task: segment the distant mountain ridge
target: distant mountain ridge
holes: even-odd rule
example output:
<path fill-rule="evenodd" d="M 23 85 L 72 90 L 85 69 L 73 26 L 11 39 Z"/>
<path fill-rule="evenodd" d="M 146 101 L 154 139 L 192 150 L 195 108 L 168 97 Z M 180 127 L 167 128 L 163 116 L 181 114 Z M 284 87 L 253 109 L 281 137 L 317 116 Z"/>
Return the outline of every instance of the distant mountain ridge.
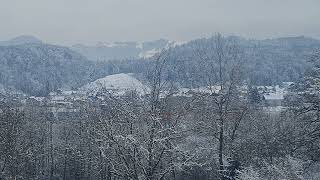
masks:
<path fill-rule="evenodd" d="M 30 44 L 42 44 L 43 42 L 37 38 L 33 36 L 27 35 L 22 35 L 6 41 L 0 41 L 0 46 L 11 46 L 15 45 Z"/>
<path fill-rule="evenodd" d="M 133 58 L 133 59 L 144 58 L 150 58 L 158 52 L 165 48 L 170 47 L 174 47 L 179 43 L 163 39 L 158 40 L 145 42 L 118 42 L 108 43 L 100 42 L 96 44 L 98 45 L 92 46 L 88 46 L 80 44 L 75 45 L 70 48 L 76 51 L 85 56 L 90 60 L 95 61 L 102 61 L 117 60 Z"/>

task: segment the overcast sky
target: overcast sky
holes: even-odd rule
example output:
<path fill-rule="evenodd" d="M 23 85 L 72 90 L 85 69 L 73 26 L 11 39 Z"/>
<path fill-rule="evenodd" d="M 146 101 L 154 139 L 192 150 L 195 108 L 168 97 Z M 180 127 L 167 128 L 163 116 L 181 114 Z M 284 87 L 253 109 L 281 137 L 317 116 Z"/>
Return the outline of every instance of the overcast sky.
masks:
<path fill-rule="evenodd" d="M 114 41 L 142 41 L 163 38 L 182 41 L 209 36 L 216 32 L 227 34 L 239 35 L 251 38 L 269 38 L 283 36 L 293 36 L 302 35 L 320 38 L 320 0 L 0 0 L 0 40 L 6 40 L 19 35 L 33 35 L 49 43 L 70 45 L 77 43 L 94 44 L 99 41 L 109 42 Z"/>

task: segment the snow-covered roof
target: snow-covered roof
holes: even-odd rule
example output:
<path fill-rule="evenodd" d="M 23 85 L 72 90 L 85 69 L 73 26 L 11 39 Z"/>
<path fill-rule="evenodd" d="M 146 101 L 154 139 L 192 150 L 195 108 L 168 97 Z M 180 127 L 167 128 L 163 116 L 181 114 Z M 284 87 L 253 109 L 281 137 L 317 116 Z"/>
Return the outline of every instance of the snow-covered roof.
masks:
<path fill-rule="evenodd" d="M 264 98 L 267 100 L 283 100 L 284 98 L 284 94 L 282 93 L 271 93 L 267 94 L 264 94 Z"/>
<path fill-rule="evenodd" d="M 62 95 L 68 95 L 77 94 L 79 92 L 75 91 L 62 91 L 62 93 L 61 91 Z"/>
<path fill-rule="evenodd" d="M 39 102 L 40 102 L 46 99 L 44 98 L 46 97 L 39 97 L 31 96 L 28 98 L 33 99 Z"/>
<path fill-rule="evenodd" d="M 52 96 L 51 99 L 53 101 L 61 101 L 65 100 L 65 97 L 63 96 Z"/>

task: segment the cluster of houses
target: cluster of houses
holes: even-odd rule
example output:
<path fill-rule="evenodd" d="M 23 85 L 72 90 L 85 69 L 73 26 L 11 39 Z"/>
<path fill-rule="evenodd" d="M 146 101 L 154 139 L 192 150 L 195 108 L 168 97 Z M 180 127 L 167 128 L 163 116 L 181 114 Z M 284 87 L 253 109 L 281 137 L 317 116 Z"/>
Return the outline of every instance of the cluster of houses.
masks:
<path fill-rule="evenodd" d="M 290 82 L 284 82 L 283 81 L 282 86 L 277 85 L 275 86 L 258 86 L 257 88 L 260 95 L 261 93 L 264 103 L 264 109 L 268 111 L 276 112 L 281 111 L 286 108 L 286 106 L 284 102 L 285 97 L 289 92 L 289 87 L 294 83 Z"/>
<path fill-rule="evenodd" d="M 283 101 L 285 96 L 289 91 L 288 89 L 292 83 L 293 82 L 283 82 L 281 86 L 280 85 L 272 86 L 256 86 L 257 92 L 258 92 L 261 99 L 263 106 L 270 107 L 276 107 L 283 106 Z M 221 90 L 221 86 L 214 86 L 210 87 L 202 87 L 193 89 L 189 89 L 185 88 L 180 89 L 176 95 L 181 96 L 190 96 L 190 94 L 195 93 L 217 93 Z M 245 85 L 243 86 L 238 87 L 239 93 L 240 91 L 240 96 L 246 97 L 249 93 L 249 87 Z"/>
<path fill-rule="evenodd" d="M 10 104 L 17 107 L 34 106 L 46 107 L 50 108 L 52 112 L 77 112 L 82 104 L 90 102 L 104 102 L 104 95 L 97 93 L 90 93 L 83 91 L 59 91 L 50 93 L 45 97 L 28 96 L 22 93 L 19 93 L 8 96 L 10 97 L 0 94 L 0 102 Z M 279 85 L 275 86 L 258 86 L 256 87 L 264 102 L 263 106 L 270 109 L 271 108 L 278 110 L 283 107 L 283 103 L 284 97 L 289 91 L 287 90 L 291 83 L 285 83 L 280 87 Z M 219 87 L 215 87 L 211 88 L 185 89 L 180 89 L 174 96 L 185 96 L 190 97 L 190 92 L 201 93 L 210 93 L 220 91 Z M 239 88 L 241 93 L 245 94 L 248 93 L 248 86 L 244 86 Z"/>

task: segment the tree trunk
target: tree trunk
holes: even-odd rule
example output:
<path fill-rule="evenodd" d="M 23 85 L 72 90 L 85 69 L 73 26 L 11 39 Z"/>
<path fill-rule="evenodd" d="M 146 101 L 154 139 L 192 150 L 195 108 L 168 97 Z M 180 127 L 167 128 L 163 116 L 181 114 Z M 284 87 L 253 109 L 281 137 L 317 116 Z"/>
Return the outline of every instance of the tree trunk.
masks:
<path fill-rule="evenodd" d="M 221 178 L 219 179 L 223 180 L 225 179 L 224 176 L 224 171 L 223 156 L 223 151 L 224 135 L 223 137 L 224 131 L 224 127 L 223 127 L 224 125 L 222 117 L 220 117 L 220 125 L 219 140 L 219 166 L 220 174 Z"/>

